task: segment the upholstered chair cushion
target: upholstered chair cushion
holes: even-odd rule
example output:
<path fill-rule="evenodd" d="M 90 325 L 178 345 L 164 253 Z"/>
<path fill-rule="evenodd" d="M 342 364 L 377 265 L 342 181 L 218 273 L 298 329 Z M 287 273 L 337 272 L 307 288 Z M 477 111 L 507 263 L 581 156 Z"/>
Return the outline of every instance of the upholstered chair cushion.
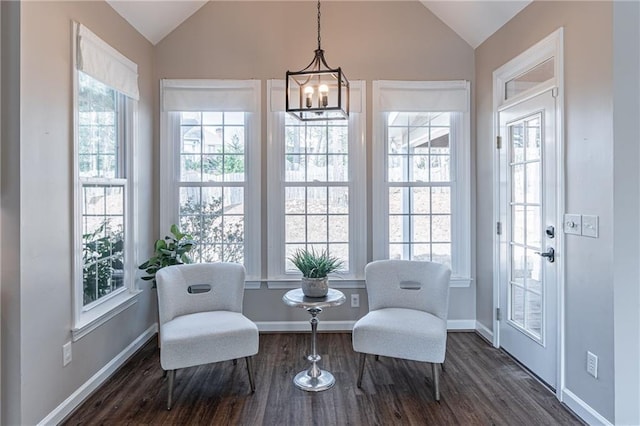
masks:
<path fill-rule="evenodd" d="M 214 311 L 189 314 L 179 316 L 163 324 L 161 334 L 161 365 L 164 370 L 171 370 L 256 355 L 258 351 L 258 330 L 256 325 L 240 313 L 227 311 Z"/>
<path fill-rule="evenodd" d="M 446 341 L 446 322 L 440 318 L 428 313 L 419 310 L 399 308 L 383 308 L 369 313 L 355 324 L 353 335 L 353 349 L 358 352 L 418 361 L 443 363 L 445 357 Z"/>

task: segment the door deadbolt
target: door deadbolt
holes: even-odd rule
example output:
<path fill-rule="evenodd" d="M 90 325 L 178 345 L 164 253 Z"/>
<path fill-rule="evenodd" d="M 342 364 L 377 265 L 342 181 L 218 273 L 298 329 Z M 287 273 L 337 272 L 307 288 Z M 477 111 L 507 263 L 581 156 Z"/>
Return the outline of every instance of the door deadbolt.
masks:
<path fill-rule="evenodd" d="M 548 226 L 545 231 L 546 236 L 549 238 L 554 238 L 555 236 L 555 227 L 553 226 Z"/>

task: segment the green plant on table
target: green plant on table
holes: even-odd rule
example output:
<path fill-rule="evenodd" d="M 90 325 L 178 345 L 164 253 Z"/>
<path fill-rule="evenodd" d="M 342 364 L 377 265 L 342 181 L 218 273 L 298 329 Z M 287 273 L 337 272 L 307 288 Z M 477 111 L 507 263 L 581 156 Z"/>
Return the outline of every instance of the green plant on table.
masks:
<path fill-rule="evenodd" d="M 323 250 L 319 253 L 312 248 L 311 250 L 305 249 L 297 249 L 289 259 L 302 273 L 304 278 L 322 278 L 326 277 L 331 273 L 340 270 L 343 265 L 343 261 L 334 256 L 330 256 L 326 250 Z"/>

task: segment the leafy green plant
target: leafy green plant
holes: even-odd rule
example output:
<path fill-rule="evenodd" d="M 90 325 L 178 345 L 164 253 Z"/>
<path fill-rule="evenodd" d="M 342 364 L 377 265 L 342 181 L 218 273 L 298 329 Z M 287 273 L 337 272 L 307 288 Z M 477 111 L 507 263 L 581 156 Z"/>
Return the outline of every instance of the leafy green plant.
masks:
<path fill-rule="evenodd" d="M 304 278 L 323 278 L 328 276 L 328 274 L 339 270 L 343 265 L 343 261 L 334 256 L 330 256 L 326 250 L 318 253 L 312 248 L 311 250 L 303 249 L 296 250 L 292 256 L 288 259 L 302 272 Z"/>
<path fill-rule="evenodd" d="M 171 235 L 157 240 L 154 245 L 155 251 L 154 256 L 139 266 L 139 269 L 145 270 L 148 275 L 141 278 L 144 280 L 152 280 L 153 284 L 152 288 L 156 288 L 156 272 L 167 266 L 190 263 L 192 262 L 187 253 L 194 247 L 195 243 L 191 235 L 181 232 L 177 225 L 173 224 L 170 229 Z"/>

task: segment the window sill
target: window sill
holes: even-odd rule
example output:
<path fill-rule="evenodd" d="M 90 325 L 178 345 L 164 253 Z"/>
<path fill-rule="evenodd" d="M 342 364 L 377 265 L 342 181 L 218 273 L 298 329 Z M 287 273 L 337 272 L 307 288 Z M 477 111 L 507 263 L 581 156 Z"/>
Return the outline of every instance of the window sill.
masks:
<path fill-rule="evenodd" d="M 124 292 L 117 296 L 101 304 L 86 312 L 83 312 L 72 330 L 72 339 L 74 343 L 134 304 L 138 301 L 137 295 L 143 291 L 136 290 L 131 292 Z"/>
<path fill-rule="evenodd" d="M 329 279 L 329 285 L 331 288 L 344 289 L 348 289 L 365 288 L 365 283 L 364 279 Z M 269 289 L 292 289 L 300 287 L 300 278 L 295 279 L 278 279 L 266 280 L 268 290 Z"/>
<path fill-rule="evenodd" d="M 451 277 L 450 282 L 450 288 L 463 288 L 470 287 L 473 280 L 472 278 L 468 277 Z"/>
<path fill-rule="evenodd" d="M 329 283 L 330 287 L 340 289 L 351 289 L 366 288 L 365 281 L 364 279 L 342 279 L 332 280 L 330 279 Z M 300 279 L 273 279 L 269 280 L 261 280 L 266 283 L 268 289 L 292 289 L 300 286 Z M 468 277 L 452 277 L 450 281 L 450 288 L 469 288 L 473 279 Z M 253 281 L 253 283 L 258 285 L 249 287 L 247 284 L 246 288 L 259 289 L 260 281 Z"/>

